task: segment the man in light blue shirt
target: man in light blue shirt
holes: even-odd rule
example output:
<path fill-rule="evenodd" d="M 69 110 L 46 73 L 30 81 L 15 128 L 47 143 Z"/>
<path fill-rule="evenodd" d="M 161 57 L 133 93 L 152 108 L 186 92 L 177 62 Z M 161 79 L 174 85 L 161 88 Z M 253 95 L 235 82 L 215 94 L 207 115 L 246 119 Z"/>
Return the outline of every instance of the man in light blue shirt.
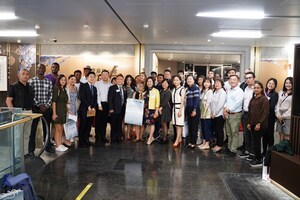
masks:
<path fill-rule="evenodd" d="M 224 112 L 224 116 L 226 120 L 225 125 L 226 134 L 228 135 L 228 147 L 229 151 L 228 156 L 233 157 L 236 155 L 237 149 L 239 142 L 239 127 L 241 120 L 244 94 L 243 90 L 239 87 L 239 77 L 236 75 L 232 75 L 229 79 L 229 83 L 231 87 L 227 92 L 226 105 L 225 103 Z"/>

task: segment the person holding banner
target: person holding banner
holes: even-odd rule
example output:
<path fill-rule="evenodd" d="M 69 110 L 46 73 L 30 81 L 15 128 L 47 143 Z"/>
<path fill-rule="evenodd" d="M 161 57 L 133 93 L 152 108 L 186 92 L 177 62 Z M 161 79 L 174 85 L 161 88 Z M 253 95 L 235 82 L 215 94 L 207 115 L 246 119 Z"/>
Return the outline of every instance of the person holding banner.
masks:
<path fill-rule="evenodd" d="M 140 82 L 140 83 L 137 84 L 137 88 L 136 92 L 133 93 L 133 98 L 136 99 L 143 100 L 143 94 L 145 86 L 144 84 Z M 132 141 L 134 142 L 138 142 L 142 141 L 141 126 L 136 125 L 134 128 L 136 134 L 136 138 Z"/>
<path fill-rule="evenodd" d="M 127 98 L 127 95 L 122 86 L 124 82 L 124 78 L 122 74 L 118 74 L 116 77 L 116 85 L 114 85 L 110 86 L 108 93 L 108 104 L 109 112 L 111 116 L 111 143 L 116 143 L 121 144 L 122 142 L 121 138 L 122 132 L 122 119 L 124 115 L 126 98 Z"/>
<path fill-rule="evenodd" d="M 159 91 L 155 88 L 154 87 L 154 80 L 151 78 L 153 77 L 148 77 L 146 80 L 145 92 L 143 93 L 144 101 L 144 108 L 145 106 L 144 113 L 144 125 L 145 125 L 142 129 L 143 131 L 146 127 L 145 126 L 150 126 L 149 139 L 148 137 L 147 145 L 149 145 L 155 140 L 153 136 L 155 127 L 154 124 L 155 124 L 155 120 L 158 116 L 158 111 L 160 103 L 160 95 Z"/>

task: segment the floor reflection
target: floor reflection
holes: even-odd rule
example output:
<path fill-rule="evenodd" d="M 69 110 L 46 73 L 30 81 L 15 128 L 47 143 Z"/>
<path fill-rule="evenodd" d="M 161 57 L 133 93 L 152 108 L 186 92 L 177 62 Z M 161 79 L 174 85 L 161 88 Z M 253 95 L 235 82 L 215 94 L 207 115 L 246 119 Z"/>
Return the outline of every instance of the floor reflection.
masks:
<path fill-rule="evenodd" d="M 260 170 L 250 170 L 246 161 L 235 158 L 227 158 L 222 154 L 215 154 L 210 151 L 204 151 L 181 148 L 173 149 L 171 145 L 162 145 L 155 143 L 150 146 L 140 143 L 127 142 L 120 145 L 117 144 L 109 146 L 91 147 L 87 149 L 72 149 L 40 169 L 40 172 L 32 175 L 33 182 L 36 189 L 37 193 L 48 199 L 75 199 L 88 183 L 94 184 L 86 194 L 83 199 L 170 199 L 231 199 L 230 194 L 218 174 L 228 172 L 233 173 L 248 173 L 259 174 Z"/>

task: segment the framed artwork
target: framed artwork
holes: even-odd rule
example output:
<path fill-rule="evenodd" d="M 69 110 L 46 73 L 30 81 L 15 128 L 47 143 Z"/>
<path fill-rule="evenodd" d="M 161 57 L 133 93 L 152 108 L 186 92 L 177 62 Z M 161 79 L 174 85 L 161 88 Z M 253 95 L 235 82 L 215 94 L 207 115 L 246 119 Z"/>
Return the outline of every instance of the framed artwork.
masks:
<path fill-rule="evenodd" d="M 0 91 L 7 91 L 7 56 L 0 56 Z"/>

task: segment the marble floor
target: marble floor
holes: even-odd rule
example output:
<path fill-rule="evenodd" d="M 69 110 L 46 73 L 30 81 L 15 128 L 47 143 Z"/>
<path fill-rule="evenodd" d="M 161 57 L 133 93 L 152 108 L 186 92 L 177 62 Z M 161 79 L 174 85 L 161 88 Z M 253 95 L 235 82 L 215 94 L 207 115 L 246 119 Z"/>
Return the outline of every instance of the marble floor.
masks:
<path fill-rule="evenodd" d="M 222 180 L 222 174 L 226 173 L 235 174 L 253 174 L 257 176 L 261 175 L 261 169 L 253 168 L 249 167 L 246 161 L 237 157 L 229 158 L 224 154 L 216 154 L 208 150 L 204 150 L 181 148 L 173 149 L 171 144 L 164 145 L 156 143 L 148 146 L 144 143 L 134 143 L 129 140 L 121 144 L 115 144 L 108 146 L 93 147 L 82 149 L 74 148 L 65 153 L 60 154 L 50 162 L 40 162 L 33 165 L 37 168 L 30 172 L 36 192 L 46 199 L 53 200 L 67 199 L 74 200 L 84 189 L 90 182 L 92 185 L 82 199 L 88 200 L 109 199 L 186 199 L 190 200 L 197 199 L 237 199 Z M 40 164 L 42 167 L 36 167 Z"/>

